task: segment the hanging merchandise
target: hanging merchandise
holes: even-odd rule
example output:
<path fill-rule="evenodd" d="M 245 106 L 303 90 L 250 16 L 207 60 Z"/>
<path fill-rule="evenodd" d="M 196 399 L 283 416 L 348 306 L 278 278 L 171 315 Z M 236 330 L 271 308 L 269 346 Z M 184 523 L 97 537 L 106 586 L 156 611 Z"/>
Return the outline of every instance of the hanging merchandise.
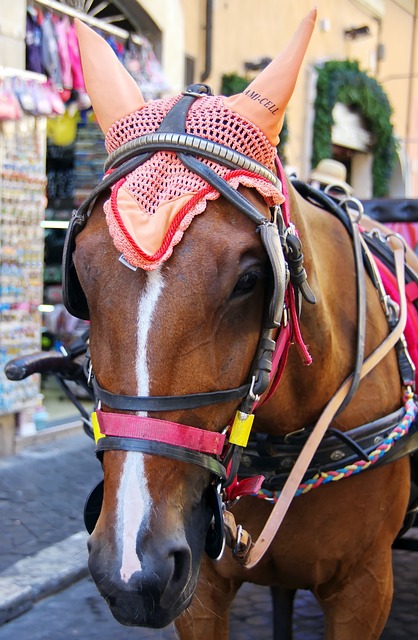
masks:
<path fill-rule="evenodd" d="M 35 0 L 35 6 L 29 6 L 27 10 L 27 34 L 26 38 L 27 54 L 27 70 L 41 69 L 59 92 L 62 100 L 65 104 L 75 100 L 80 110 L 87 110 L 92 106 L 85 90 L 78 41 L 72 17 L 76 17 L 92 25 L 107 41 L 123 64 L 141 87 L 146 99 L 157 99 L 170 88 L 164 76 L 160 62 L 154 52 L 152 45 L 146 37 L 134 34 L 77 10 L 63 3 L 52 0 Z"/>
<path fill-rule="evenodd" d="M 45 118 L 26 114 L 21 110 L 18 118 L 3 118 L 0 123 L 0 173 L 1 179 L 0 202 L 0 414 L 22 412 L 35 404 L 39 393 L 39 380 L 36 375 L 18 383 L 6 380 L 3 367 L 12 358 L 39 350 L 40 346 L 41 320 L 39 309 L 43 293 L 43 266 L 44 234 L 40 224 L 44 217 L 46 201 L 45 196 L 46 178 L 45 174 L 46 124 Z M 0 69 L 1 86 L 36 81 L 31 77 L 21 77 L 17 71 L 15 77 Z"/>
<path fill-rule="evenodd" d="M 29 72 L 25 77 L 13 76 L 14 70 L 8 70 L 12 75 L 7 74 L 6 76 L 0 79 L 0 120 L 16 120 L 21 119 L 24 115 L 43 116 L 49 116 L 62 115 L 65 111 L 65 107 L 54 85 L 49 81 L 44 78 L 42 82 L 33 79 L 33 75 Z"/>
<path fill-rule="evenodd" d="M 45 86 L 45 90 L 50 102 L 52 109 L 52 115 L 56 114 L 57 115 L 63 115 L 66 109 L 60 94 L 56 88 L 51 81 L 48 81 Z"/>
<path fill-rule="evenodd" d="M 86 92 L 83 75 L 79 48 L 77 36 L 75 29 L 74 23 L 68 25 L 67 36 L 67 42 L 72 75 L 73 90 L 77 93 L 77 103 L 80 110 L 85 110 L 91 107 L 91 103 Z"/>
<path fill-rule="evenodd" d="M 94 118 L 87 118 L 85 122 L 81 123 L 78 128 L 78 133 L 75 145 L 74 165 L 75 169 L 75 190 L 74 195 L 75 201 L 75 205 L 79 206 L 92 190 L 96 184 L 100 182 L 103 177 L 103 168 L 107 155 L 104 143 L 104 137 Z"/>
<path fill-rule="evenodd" d="M 64 90 L 71 90 L 73 87 L 73 79 L 70 58 L 68 39 L 68 33 L 70 26 L 70 22 L 68 16 L 64 16 L 60 19 L 54 15 L 55 32 L 57 39 L 57 43 L 61 72 L 62 85 Z"/>
<path fill-rule="evenodd" d="M 42 37 L 41 47 L 42 59 L 42 66 L 47 76 L 51 79 L 55 86 L 59 89 L 63 88 L 62 82 L 61 65 L 58 49 L 57 39 L 51 13 L 47 12 L 43 17 L 43 20 L 41 25 Z"/>
<path fill-rule="evenodd" d="M 66 109 L 64 113 L 58 117 L 49 119 L 47 125 L 47 129 L 48 143 L 62 147 L 70 145 L 74 143 L 77 135 L 77 126 L 80 119 L 80 113 L 75 109 Z"/>
<path fill-rule="evenodd" d="M 125 67 L 135 80 L 140 87 L 145 100 L 157 99 L 170 88 L 162 71 L 161 63 L 157 58 L 149 41 L 144 36 L 140 47 L 130 37 L 127 41 L 123 59 L 123 63 Z"/>
<path fill-rule="evenodd" d="M 47 150 L 47 162 L 46 166 L 47 176 L 47 197 L 52 209 L 52 205 L 55 210 L 58 202 L 61 208 L 63 202 L 68 203 L 68 207 L 71 211 L 73 205 L 74 199 L 75 177 L 74 172 L 74 145 L 62 146 L 48 143 Z"/>
<path fill-rule="evenodd" d="M 33 83 L 31 88 L 35 99 L 36 109 L 35 115 L 52 116 L 53 114 L 53 110 L 52 105 L 50 100 L 50 96 L 46 88 L 46 84 L 41 86 L 37 83 Z"/>
<path fill-rule="evenodd" d="M 5 79 L 0 81 L 0 120 L 18 120 L 22 115 L 22 111 L 18 100 L 13 90 L 10 78 Z"/>
<path fill-rule="evenodd" d="M 28 5 L 26 19 L 26 69 L 35 73 L 41 74 L 43 72 L 42 61 L 42 49 L 41 51 L 42 33 L 38 20 L 38 12 L 36 8 Z"/>
<path fill-rule="evenodd" d="M 36 104 L 35 97 L 33 92 L 30 88 L 29 82 L 19 77 L 15 77 L 10 80 L 12 84 L 14 93 L 18 100 L 23 111 L 27 113 L 36 114 Z"/>

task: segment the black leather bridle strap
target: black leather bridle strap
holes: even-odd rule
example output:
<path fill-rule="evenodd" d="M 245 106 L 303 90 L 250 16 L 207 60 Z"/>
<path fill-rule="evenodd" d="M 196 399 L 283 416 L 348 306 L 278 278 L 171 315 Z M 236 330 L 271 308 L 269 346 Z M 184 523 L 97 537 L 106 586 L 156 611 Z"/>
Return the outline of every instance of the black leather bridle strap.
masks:
<path fill-rule="evenodd" d="M 272 222 L 257 210 L 255 206 L 240 193 L 219 176 L 209 167 L 194 157 L 178 152 L 179 159 L 189 170 L 201 177 L 240 211 L 257 225 L 256 229 L 259 233 L 271 265 L 274 281 L 273 293 L 270 305 L 268 317 L 265 322 L 265 326 L 277 327 L 281 324 L 284 306 L 284 295 L 286 288 L 286 270 L 279 232 L 276 221 Z"/>
<path fill-rule="evenodd" d="M 187 155 L 183 153 L 177 153 L 178 156 L 181 161 L 188 169 L 202 178 L 209 184 L 219 193 L 235 206 L 255 223 L 258 225 L 265 224 L 270 221 L 263 215 L 238 191 L 232 187 L 222 178 L 208 166 L 204 164 L 192 156 Z"/>
<path fill-rule="evenodd" d="M 222 463 L 209 455 L 174 445 L 132 438 L 107 436 L 98 440 L 96 447 L 96 454 L 100 455 L 103 451 L 113 451 L 117 450 L 138 452 L 165 457 L 187 463 L 191 463 L 202 467 L 216 475 L 221 479 L 225 479 L 226 475 L 226 470 Z"/>
<path fill-rule="evenodd" d="M 239 400 L 247 395 L 250 390 L 251 385 L 248 383 L 239 387 L 225 390 L 192 394 L 188 394 L 180 396 L 134 396 L 115 394 L 102 388 L 93 376 L 92 383 L 96 398 L 100 400 L 103 404 L 111 408 L 116 409 L 130 411 L 144 411 L 148 412 L 169 411 L 188 409 L 192 409 L 226 402 Z"/>
<path fill-rule="evenodd" d="M 360 239 L 360 233 L 357 224 L 353 223 L 349 216 L 352 233 L 356 279 L 357 295 L 357 320 L 356 359 L 350 388 L 336 415 L 340 414 L 350 402 L 357 390 L 360 383 L 362 369 L 364 360 L 365 350 L 366 318 L 366 307 L 367 303 L 366 296 L 366 290 L 365 271 L 363 261 L 362 247 Z"/>

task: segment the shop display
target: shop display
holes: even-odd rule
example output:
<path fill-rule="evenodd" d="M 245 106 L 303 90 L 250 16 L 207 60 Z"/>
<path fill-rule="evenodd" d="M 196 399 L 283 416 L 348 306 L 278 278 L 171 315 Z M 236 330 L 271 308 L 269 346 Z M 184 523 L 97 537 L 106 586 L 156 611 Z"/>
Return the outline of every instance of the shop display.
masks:
<path fill-rule="evenodd" d="M 26 22 L 26 69 L 45 74 L 65 105 L 75 100 L 80 110 L 86 109 L 91 106 L 85 89 L 77 38 L 72 17 L 76 16 L 89 23 L 89 16 L 70 7 L 66 4 L 51 0 L 37 0 L 28 3 Z M 168 87 L 160 62 L 156 55 L 150 42 L 145 36 L 133 34 L 104 22 L 101 29 L 96 26 L 101 22 L 96 20 L 95 27 L 107 41 L 125 67 L 141 87 L 145 99 L 157 99 Z"/>
<path fill-rule="evenodd" d="M 42 338 L 47 330 L 53 337 L 49 349 L 65 343 L 85 329 L 85 324 L 73 326 L 73 318 L 65 318 L 59 313 L 61 306 L 61 257 L 65 228 L 45 225 L 45 216 L 48 222 L 66 222 L 79 204 L 103 176 L 103 166 L 106 156 L 103 135 L 96 123 L 84 85 L 77 39 L 75 35 L 73 17 L 81 12 L 54 0 L 28 0 L 26 16 L 26 71 L 0 68 L 0 410 L 0 414 L 18 414 L 22 416 L 32 412 L 39 402 L 41 376 L 32 376 L 20 382 L 7 381 L 3 368 L 10 359 L 41 350 Z M 103 22 L 103 33 L 121 61 L 145 92 L 147 99 L 158 98 L 167 88 L 160 63 L 147 39 Z M 46 302 L 53 310 L 42 317 L 39 306 Z M 89 22 L 89 16 L 82 14 L 82 18 Z"/>
<path fill-rule="evenodd" d="M 41 331 L 41 316 L 39 310 L 43 294 L 43 263 L 44 241 L 43 230 L 40 224 L 44 217 L 46 200 L 45 195 L 46 180 L 45 171 L 46 136 L 46 118 L 25 115 L 18 120 L 1 120 L 0 125 L 0 167 L 1 177 L 0 202 L 0 413 L 17 413 L 36 403 L 40 386 L 39 378 L 35 375 L 21 382 L 9 382 L 4 375 L 4 366 L 10 359 L 39 350 Z"/>
<path fill-rule="evenodd" d="M 86 119 L 85 121 L 79 124 L 75 148 L 74 160 L 75 182 L 74 198 L 76 206 L 79 206 L 84 199 L 89 195 L 92 190 L 103 178 L 104 165 L 107 155 L 104 144 L 104 136 L 96 122 L 90 119 Z"/>

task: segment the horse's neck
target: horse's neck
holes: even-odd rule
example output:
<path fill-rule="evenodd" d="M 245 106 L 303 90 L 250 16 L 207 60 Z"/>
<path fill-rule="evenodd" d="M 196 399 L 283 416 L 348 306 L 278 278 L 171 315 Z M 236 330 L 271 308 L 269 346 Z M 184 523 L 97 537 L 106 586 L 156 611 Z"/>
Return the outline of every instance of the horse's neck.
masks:
<path fill-rule="evenodd" d="M 314 306 L 303 301 L 300 326 L 303 339 L 311 354 L 313 362 L 310 366 L 304 365 L 295 345 L 291 345 L 287 365 L 278 389 L 272 398 L 258 412 L 258 429 L 273 432 L 288 432 L 314 423 L 329 400 L 345 379 L 352 373 L 354 368 L 357 332 L 356 282 L 352 242 L 341 222 L 332 215 L 307 203 L 290 188 L 291 217 L 301 239 L 305 267 L 310 285 L 318 301 Z M 359 392 L 335 424 L 341 428 L 346 429 L 373 419 L 382 414 L 381 410 L 388 412 L 394 410 L 397 400 L 382 400 L 379 395 L 387 395 L 385 376 L 369 376 L 372 381 L 362 383 Z M 366 331 L 366 353 L 371 351 L 387 333 L 387 323 L 379 304 L 376 293 L 368 283 L 373 328 Z M 396 362 L 392 359 L 386 366 L 396 388 Z M 381 403 L 375 407 L 366 397 L 370 393 Z"/>

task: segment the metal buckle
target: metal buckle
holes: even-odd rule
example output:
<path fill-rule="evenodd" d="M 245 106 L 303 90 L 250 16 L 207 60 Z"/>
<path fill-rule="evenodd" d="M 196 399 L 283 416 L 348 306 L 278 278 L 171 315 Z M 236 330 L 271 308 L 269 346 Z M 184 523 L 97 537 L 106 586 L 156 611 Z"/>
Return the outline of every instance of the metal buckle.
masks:
<path fill-rule="evenodd" d="M 233 552 L 234 555 L 238 554 L 241 550 L 240 548 L 241 544 L 243 529 L 242 525 L 237 525 L 236 536 L 236 543 Z"/>
<path fill-rule="evenodd" d="M 92 364 L 91 360 L 90 360 L 88 368 L 87 383 L 90 387 L 93 376 Z"/>

